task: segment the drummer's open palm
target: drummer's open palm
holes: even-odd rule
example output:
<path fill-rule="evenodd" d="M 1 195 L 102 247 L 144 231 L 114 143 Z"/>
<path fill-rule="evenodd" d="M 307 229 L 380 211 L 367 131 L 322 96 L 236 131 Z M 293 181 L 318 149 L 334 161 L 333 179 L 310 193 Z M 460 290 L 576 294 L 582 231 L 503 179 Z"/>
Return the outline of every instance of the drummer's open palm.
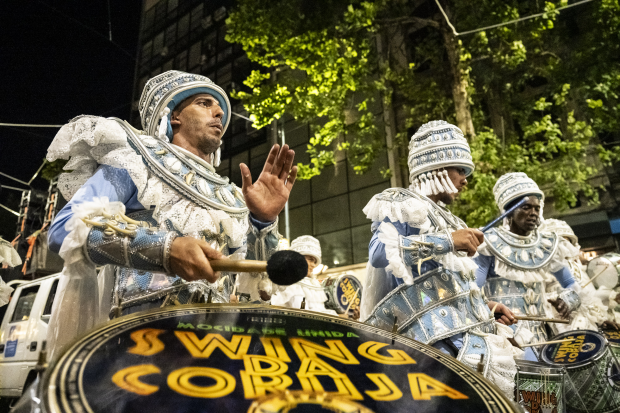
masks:
<path fill-rule="evenodd" d="M 252 183 L 252 177 L 249 168 L 243 163 L 240 164 L 243 182 L 242 187 L 242 191 L 249 210 L 256 219 L 265 222 L 272 222 L 276 219 L 288 200 L 289 196 L 297 175 L 297 166 L 292 166 L 294 159 L 294 151 L 289 149 L 288 145 L 284 145 L 281 149 L 277 144 L 272 147 L 262 171 L 256 182 Z"/>

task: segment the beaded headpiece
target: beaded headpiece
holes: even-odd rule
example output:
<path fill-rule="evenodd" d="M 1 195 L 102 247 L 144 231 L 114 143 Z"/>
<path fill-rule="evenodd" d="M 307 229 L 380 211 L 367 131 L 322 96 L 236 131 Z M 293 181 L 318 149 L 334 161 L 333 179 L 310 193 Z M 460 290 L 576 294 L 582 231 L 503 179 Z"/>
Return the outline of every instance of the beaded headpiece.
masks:
<path fill-rule="evenodd" d="M 541 200 L 541 218 L 542 216 L 542 204 L 545 198 L 544 194 L 539 188 L 535 181 L 530 178 L 523 172 L 514 172 L 502 175 L 498 180 L 494 186 L 493 191 L 496 203 L 500 210 L 500 211 L 504 211 L 507 204 L 516 199 L 529 195 L 535 195 Z"/>
<path fill-rule="evenodd" d="M 173 133 L 168 114 L 173 111 L 175 107 L 188 97 L 202 93 L 210 94 L 218 101 L 224 113 L 222 120 L 223 129 L 222 136 L 226 130 L 229 123 L 231 110 L 229 100 L 225 91 L 205 76 L 173 70 L 163 73 L 150 79 L 146 84 L 142 93 L 138 106 L 143 129 L 149 136 L 153 136 L 166 141 L 172 140 Z M 214 155 L 214 166 L 219 166 L 220 148 Z"/>
<path fill-rule="evenodd" d="M 450 179 L 446 170 L 439 170 L 448 167 L 462 167 L 465 171 L 466 176 L 470 176 L 475 167 L 472 160 L 470 148 L 461 130 L 457 127 L 442 120 L 428 122 L 421 126 L 410 140 L 408 162 L 410 174 L 411 189 L 423 195 L 434 195 L 442 192 L 453 193 L 458 192 Z"/>
<path fill-rule="evenodd" d="M 317 260 L 317 264 L 321 264 L 321 249 L 319 240 L 311 236 L 300 236 L 293 240 L 291 244 L 290 249 L 295 251 L 303 255 L 308 255 L 313 257 Z"/>
<path fill-rule="evenodd" d="M 574 246 L 578 243 L 578 238 L 572 229 L 565 221 L 556 219 L 545 219 L 539 229 L 540 232 L 551 232 L 556 234 L 559 236 L 564 237 L 569 239 Z"/>

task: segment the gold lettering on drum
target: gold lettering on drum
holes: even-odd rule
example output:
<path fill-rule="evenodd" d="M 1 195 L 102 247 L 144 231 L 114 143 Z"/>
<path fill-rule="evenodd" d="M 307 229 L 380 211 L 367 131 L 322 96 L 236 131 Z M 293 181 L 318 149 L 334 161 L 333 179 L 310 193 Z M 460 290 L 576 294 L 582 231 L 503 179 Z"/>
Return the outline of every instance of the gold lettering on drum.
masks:
<path fill-rule="evenodd" d="M 387 375 L 383 373 L 367 373 L 366 376 L 377 385 L 377 390 L 365 391 L 373 400 L 382 401 L 392 401 L 397 400 L 401 398 L 403 394 L 393 382 L 389 379 Z"/>
<path fill-rule="evenodd" d="M 412 394 L 413 400 L 431 400 L 431 397 L 436 396 L 445 396 L 451 399 L 468 399 L 468 397 L 454 389 L 423 373 L 410 373 L 408 376 Z"/>
<path fill-rule="evenodd" d="M 359 362 L 347 348 L 341 340 L 325 340 L 326 347 L 301 338 L 290 338 L 289 341 L 296 353 L 299 359 L 303 361 L 304 359 L 314 357 L 318 354 L 322 355 L 344 364 L 360 364 Z"/>
<path fill-rule="evenodd" d="M 337 394 L 345 396 L 355 400 L 363 400 L 363 397 L 355 387 L 346 374 L 340 372 L 326 362 L 316 357 L 307 357 L 302 360 L 300 368 L 297 375 L 304 391 L 319 392 L 326 392 L 317 376 L 326 376 L 334 380 L 338 392 L 327 392 L 331 394 Z"/>
<path fill-rule="evenodd" d="M 130 334 L 131 339 L 137 344 L 128 350 L 129 353 L 145 356 L 150 356 L 158 353 L 164 349 L 164 343 L 157 337 L 166 330 L 148 328 L 135 331 Z"/>
<path fill-rule="evenodd" d="M 199 340 L 194 332 L 185 332 L 175 331 L 175 334 L 184 345 L 191 355 L 196 358 L 209 358 L 214 350 L 218 347 L 228 358 L 236 360 L 241 360 L 248 350 L 251 340 L 251 336 L 247 335 L 232 335 L 230 342 L 218 334 L 209 333 L 203 338 Z"/>
<path fill-rule="evenodd" d="M 286 390 L 293 382 L 291 378 L 285 374 L 288 369 L 287 364 L 280 359 L 266 356 L 254 355 L 244 355 L 244 362 L 245 370 L 241 370 L 240 374 L 244 390 L 245 398 L 249 399 L 264 396 L 268 392 L 272 393 Z M 263 377 L 269 378 L 269 381 L 264 381 Z M 266 368 L 263 364 L 267 364 Z"/>
<path fill-rule="evenodd" d="M 284 362 L 292 362 L 286 351 L 284 347 L 280 338 L 272 337 L 261 337 L 260 340 L 265 350 L 265 354 L 270 357 L 279 359 Z"/>
<path fill-rule="evenodd" d="M 160 373 L 160 369 L 152 364 L 145 364 L 143 365 L 139 365 L 128 367 L 117 372 L 112 377 L 112 382 L 116 384 L 119 387 L 125 390 L 139 395 L 146 396 L 156 392 L 160 388 L 157 386 L 144 383 L 139 380 L 141 376 Z"/>
<path fill-rule="evenodd" d="M 371 341 L 362 344 L 358 348 L 358 353 L 362 356 L 379 363 L 389 365 L 417 364 L 415 363 L 417 362 L 402 350 L 387 349 L 386 351 L 390 356 L 379 355 L 377 352 L 381 349 L 389 344 Z"/>
<path fill-rule="evenodd" d="M 188 367 L 175 370 L 169 374 L 167 382 L 170 389 L 180 394 L 191 397 L 206 398 L 219 398 L 227 395 L 234 391 L 236 385 L 236 381 L 234 377 L 228 373 L 219 369 L 204 367 Z M 215 380 L 215 384 L 205 387 L 192 384 L 190 380 L 196 377 L 206 377 Z"/>

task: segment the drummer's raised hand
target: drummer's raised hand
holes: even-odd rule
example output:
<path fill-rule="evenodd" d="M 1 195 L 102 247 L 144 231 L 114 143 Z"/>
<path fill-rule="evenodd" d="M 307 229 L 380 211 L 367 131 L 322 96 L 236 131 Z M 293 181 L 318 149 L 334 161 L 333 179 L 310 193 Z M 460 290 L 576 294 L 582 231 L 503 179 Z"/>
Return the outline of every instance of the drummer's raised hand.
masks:
<path fill-rule="evenodd" d="M 516 323 L 517 321 L 513 313 L 506 305 L 492 301 L 488 301 L 487 305 L 488 305 L 489 309 L 495 312 L 494 316 L 495 316 L 497 322 L 508 326 Z"/>
<path fill-rule="evenodd" d="M 546 300 L 552 304 L 562 318 L 567 319 L 569 318 L 571 312 L 569 306 L 561 299 L 559 298 L 555 300 L 551 299 Z"/>
<path fill-rule="evenodd" d="M 219 277 L 219 273 L 214 272 L 208 260 L 221 259 L 227 258 L 222 253 L 217 250 L 212 248 L 207 242 L 190 237 L 177 237 L 172 244 L 170 259 L 170 268 L 172 272 L 187 281 L 194 281 L 204 279 L 212 283 L 216 281 Z"/>
<path fill-rule="evenodd" d="M 271 222 L 275 221 L 287 202 L 297 175 L 297 167 L 293 165 L 295 152 L 285 145 L 281 148 L 276 144 L 272 148 L 265 163 L 264 167 L 260 175 L 256 181 L 252 184 L 252 177 L 249 168 L 243 162 L 240 165 L 242 176 L 242 190 L 246 204 L 249 210 L 256 219 L 263 222 Z"/>

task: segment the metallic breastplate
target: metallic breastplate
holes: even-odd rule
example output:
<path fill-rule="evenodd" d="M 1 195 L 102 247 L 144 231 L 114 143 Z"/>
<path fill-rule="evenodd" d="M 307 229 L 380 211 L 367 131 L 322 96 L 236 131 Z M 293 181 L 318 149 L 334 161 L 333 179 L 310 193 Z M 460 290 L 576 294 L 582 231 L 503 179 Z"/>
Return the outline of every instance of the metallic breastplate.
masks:
<path fill-rule="evenodd" d="M 483 288 L 485 294 L 489 300 L 504 304 L 517 315 L 540 317 L 544 317 L 545 313 L 543 307 L 545 298 L 543 282 L 537 282 L 526 285 L 522 282 L 499 277 L 488 278 Z M 544 325 L 540 322 L 532 321 L 520 321 L 516 324 L 515 329 L 526 327 L 534 334 L 533 342 L 539 342 L 546 341 L 547 335 Z"/>
<path fill-rule="evenodd" d="M 214 284 L 203 280 L 188 282 L 175 275 L 170 275 L 160 272 L 144 271 L 122 267 L 116 267 L 115 275 L 114 288 L 112 296 L 111 317 L 119 315 L 123 309 L 159 299 L 165 297 L 163 305 L 173 305 L 205 302 L 209 300 L 215 303 L 229 303 L 229 296 L 232 289 L 232 281 L 230 277 L 224 276 Z M 144 210 L 127 215 L 133 219 L 147 222 L 152 226 L 160 226 L 152 217 L 152 210 Z"/>
<path fill-rule="evenodd" d="M 542 233 L 535 231 L 529 236 L 525 237 L 516 235 L 502 228 L 491 228 L 485 235 L 485 241 L 493 255 L 508 265 L 512 267 L 524 270 L 535 270 L 543 267 L 549 262 L 556 252 L 558 245 L 558 239 L 555 233 Z"/>
<path fill-rule="evenodd" d="M 415 280 L 413 285 L 402 285 L 395 289 L 377 304 L 366 323 L 390 331 L 396 326 L 398 333 L 427 344 L 432 344 L 440 340 L 472 329 L 486 333 L 491 333 L 495 331 L 493 318 L 479 291 L 470 289 L 469 279 L 464 277 L 459 274 L 440 267 L 425 274 Z"/>

